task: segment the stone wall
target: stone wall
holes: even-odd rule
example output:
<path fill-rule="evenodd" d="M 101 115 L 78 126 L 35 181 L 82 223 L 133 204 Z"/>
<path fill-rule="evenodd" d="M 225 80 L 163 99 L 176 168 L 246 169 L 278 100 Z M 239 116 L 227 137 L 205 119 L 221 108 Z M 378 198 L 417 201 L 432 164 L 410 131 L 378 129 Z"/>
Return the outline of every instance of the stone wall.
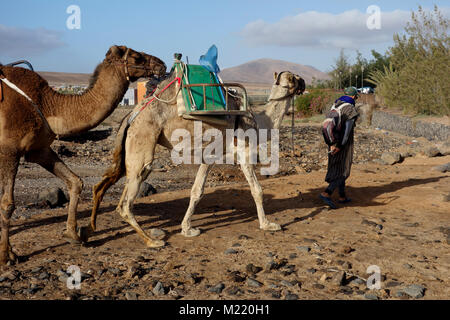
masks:
<path fill-rule="evenodd" d="M 393 114 L 379 110 L 373 110 L 372 112 L 370 124 L 372 128 L 378 128 L 399 133 L 413 137 L 424 137 L 429 140 L 438 140 L 443 141 L 450 138 L 450 124 L 446 125 L 438 123 L 427 122 L 409 118 L 409 117 Z"/>

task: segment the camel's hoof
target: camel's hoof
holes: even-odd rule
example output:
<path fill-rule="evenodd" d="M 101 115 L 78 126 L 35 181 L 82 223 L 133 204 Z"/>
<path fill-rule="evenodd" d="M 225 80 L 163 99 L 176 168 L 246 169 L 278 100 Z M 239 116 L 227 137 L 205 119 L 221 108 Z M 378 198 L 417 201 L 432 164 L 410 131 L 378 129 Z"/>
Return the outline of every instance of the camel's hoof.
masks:
<path fill-rule="evenodd" d="M 159 248 L 164 246 L 165 244 L 165 242 L 161 240 L 150 240 L 152 241 L 147 241 L 146 243 L 147 247 L 152 248 Z"/>
<path fill-rule="evenodd" d="M 9 248 L 8 252 L 2 252 L 0 255 L 0 265 L 13 265 L 19 262 L 19 257 L 10 249 Z"/>
<path fill-rule="evenodd" d="M 275 223 L 268 223 L 268 224 L 260 228 L 266 231 L 277 231 L 281 230 L 281 226 Z"/>
<path fill-rule="evenodd" d="M 181 234 L 186 237 L 194 237 L 198 236 L 201 232 L 200 229 L 196 228 L 189 228 L 191 229 L 183 230 L 182 229 Z"/>
<path fill-rule="evenodd" d="M 19 257 L 15 254 L 11 248 L 10 248 L 8 253 L 9 259 L 9 261 L 17 262 L 19 261 Z"/>
<path fill-rule="evenodd" d="M 63 233 L 63 238 L 67 241 L 72 244 L 81 244 L 82 242 L 80 238 L 77 233 L 73 231 L 65 230 Z"/>
<path fill-rule="evenodd" d="M 0 266 L 2 266 L 6 265 L 9 260 L 8 257 L 8 255 L 4 253 L 3 253 L 1 254 L 0 255 Z"/>
<path fill-rule="evenodd" d="M 94 233 L 94 232 L 91 226 L 84 226 L 78 229 L 78 235 L 80 239 L 83 243 L 87 243 L 89 239 L 89 237 L 93 235 Z"/>

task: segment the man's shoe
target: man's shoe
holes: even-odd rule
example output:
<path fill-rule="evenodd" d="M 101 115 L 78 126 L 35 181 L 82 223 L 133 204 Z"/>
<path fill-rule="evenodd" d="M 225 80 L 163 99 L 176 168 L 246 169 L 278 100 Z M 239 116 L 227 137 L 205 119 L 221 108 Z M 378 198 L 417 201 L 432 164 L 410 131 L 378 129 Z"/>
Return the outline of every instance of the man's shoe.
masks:
<path fill-rule="evenodd" d="M 326 197 L 320 194 L 319 197 L 321 200 L 331 208 L 333 209 L 337 209 L 337 207 L 331 199 L 332 198 Z"/>

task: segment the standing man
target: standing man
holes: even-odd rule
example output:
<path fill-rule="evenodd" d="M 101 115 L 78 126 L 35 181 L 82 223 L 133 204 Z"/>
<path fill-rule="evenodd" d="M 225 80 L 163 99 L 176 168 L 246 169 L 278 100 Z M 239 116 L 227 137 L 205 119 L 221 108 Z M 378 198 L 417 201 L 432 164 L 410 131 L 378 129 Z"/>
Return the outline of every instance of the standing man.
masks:
<path fill-rule="evenodd" d="M 349 177 L 353 158 L 354 140 L 354 128 L 356 120 L 359 115 L 355 106 L 355 101 L 358 97 L 358 93 L 356 87 L 349 87 L 344 90 L 344 95 L 336 100 L 332 108 L 336 110 L 339 108 L 340 112 L 340 121 L 341 125 L 337 134 L 338 139 L 335 143 L 329 146 L 328 161 L 328 169 L 325 180 L 329 185 L 318 197 L 331 208 L 336 209 L 337 207 L 330 197 L 337 187 L 339 191 L 339 203 L 347 203 L 352 200 L 346 197 L 345 188 L 345 180 Z M 333 116 L 329 112 L 327 118 Z"/>

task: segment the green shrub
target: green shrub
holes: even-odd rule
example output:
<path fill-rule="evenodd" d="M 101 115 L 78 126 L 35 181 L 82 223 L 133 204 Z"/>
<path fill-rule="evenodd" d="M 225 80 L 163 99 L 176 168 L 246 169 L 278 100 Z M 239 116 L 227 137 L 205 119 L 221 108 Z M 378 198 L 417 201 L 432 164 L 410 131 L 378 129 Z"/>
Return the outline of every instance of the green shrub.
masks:
<path fill-rule="evenodd" d="M 297 97 L 295 101 L 295 106 L 297 111 L 303 116 L 308 117 L 316 114 L 320 114 L 334 103 L 334 101 L 342 95 L 342 93 L 332 90 L 328 90 L 312 89 L 307 93 Z"/>
<path fill-rule="evenodd" d="M 390 50 L 390 65 L 382 71 L 371 72 L 369 81 L 377 85 L 377 95 L 382 97 L 387 107 L 396 109 L 400 108 L 407 112 L 432 115 L 450 115 L 450 52 L 449 19 L 443 16 L 436 6 L 432 13 L 428 13 L 419 7 L 418 14 L 412 13 L 412 20 L 405 29 L 406 35 L 394 35 L 394 45 Z"/>

